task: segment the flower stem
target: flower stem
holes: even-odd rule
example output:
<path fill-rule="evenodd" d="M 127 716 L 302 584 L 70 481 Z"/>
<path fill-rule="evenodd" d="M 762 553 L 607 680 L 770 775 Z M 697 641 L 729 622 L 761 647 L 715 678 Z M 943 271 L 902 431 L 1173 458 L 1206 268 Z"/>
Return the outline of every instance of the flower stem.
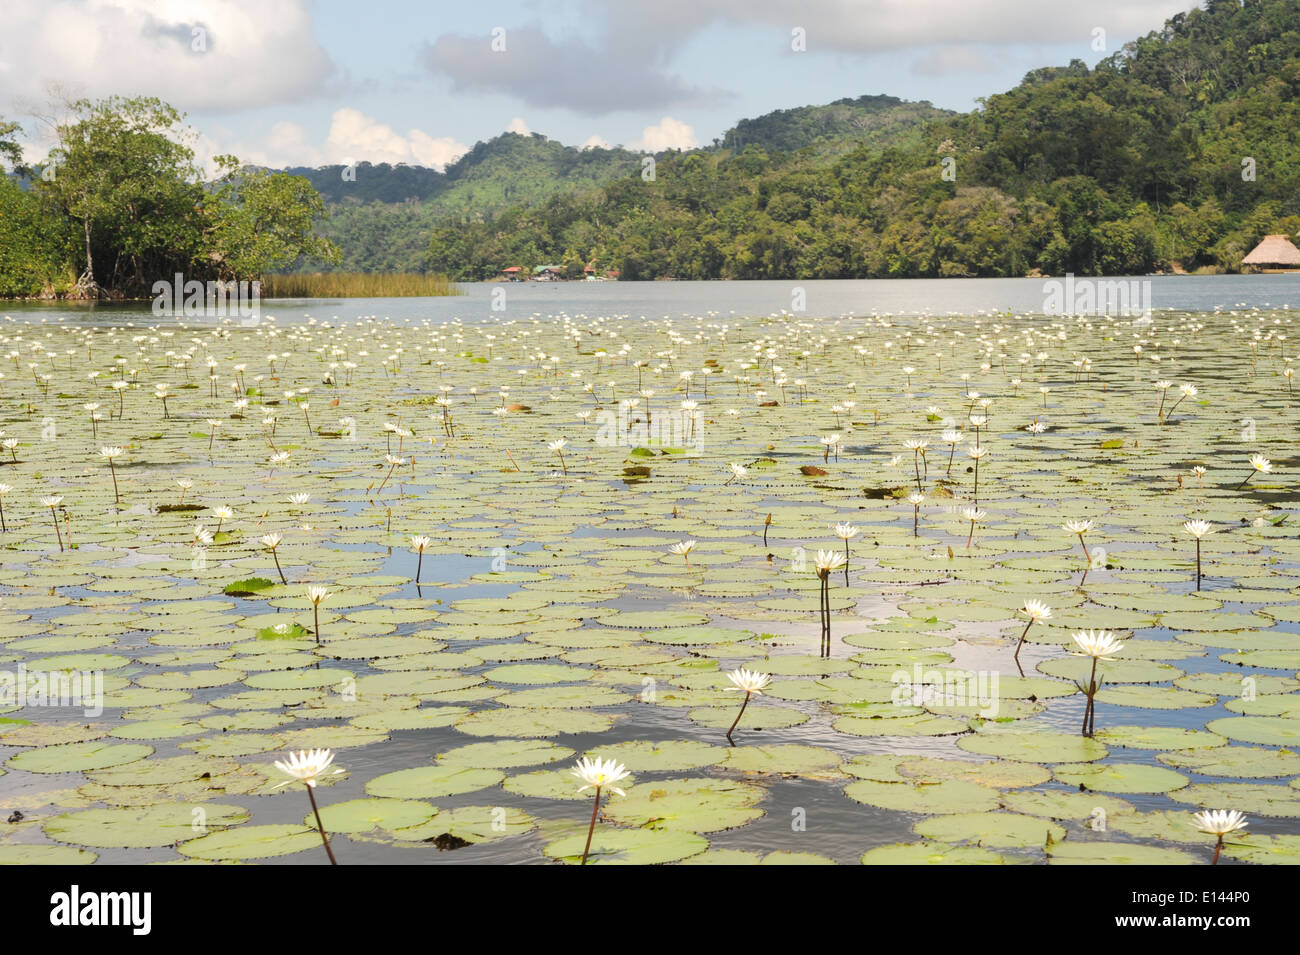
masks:
<path fill-rule="evenodd" d="M 1019 660 L 1019 653 L 1021 648 L 1034 621 L 1031 617 L 1018 643 L 1013 657 L 1017 663 L 1019 669 L 1023 678 L 1023 668 L 1020 667 Z"/>
<path fill-rule="evenodd" d="M 596 789 L 594 805 L 587 838 L 580 865 L 586 865 L 599 808 L 601 792 L 601 788 L 597 785 Z"/>
<path fill-rule="evenodd" d="M 732 733 L 738 725 L 742 717 L 750 697 L 750 693 L 746 692 L 740 711 L 735 720 L 727 732 L 726 737 L 731 745 L 735 745 L 732 739 Z"/>
<path fill-rule="evenodd" d="M 338 865 L 332 850 L 331 846 L 321 821 L 317 805 L 314 796 L 314 787 L 308 786 L 307 790 L 317 825 L 320 834 L 331 865 Z"/>
<path fill-rule="evenodd" d="M 1098 659 L 1093 657 L 1082 729 L 1081 734 L 1086 737 L 1092 737 L 1095 720 L 1095 704 L 1094 699 L 1097 688 L 1096 674 Z"/>

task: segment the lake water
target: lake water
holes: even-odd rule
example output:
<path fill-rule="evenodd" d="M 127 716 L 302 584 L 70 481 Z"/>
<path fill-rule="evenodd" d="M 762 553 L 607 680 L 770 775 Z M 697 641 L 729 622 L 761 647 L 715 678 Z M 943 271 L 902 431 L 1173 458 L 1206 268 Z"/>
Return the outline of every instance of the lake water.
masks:
<path fill-rule="evenodd" d="M 855 315 L 966 315 L 988 312 L 1042 313 L 1045 309 L 1047 279 L 941 279 L 689 282 L 463 283 L 460 296 L 441 298 L 404 298 L 289 300 L 264 300 L 261 311 L 284 325 L 314 318 L 323 322 L 375 316 L 401 322 L 487 321 L 553 314 L 619 316 L 655 318 L 712 315 L 721 319 L 789 312 L 815 317 Z M 1138 277 L 1122 281 L 1149 282 L 1150 301 L 1153 308 L 1203 312 L 1249 308 L 1300 308 L 1300 274 Z M 149 323 L 152 317 L 149 305 L 79 305 L 64 303 L 9 303 L 0 314 L 10 319 L 99 324 Z"/>
<path fill-rule="evenodd" d="M 320 847 L 298 838 L 307 811 L 300 789 L 273 795 L 260 772 L 288 748 L 330 745 L 349 775 L 321 790 L 342 863 L 545 863 L 591 813 L 567 768 L 573 755 L 603 752 L 627 759 L 643 792 L 684 787 L 672 801 L 684 832 L 704 831 L 715 860 L 806 853 L 853 864 L 868 850 L 948 842 L 984 861 L 1046 862 L 1043 835 L 1106 861 L 1207 861 L 1212 846 L 1186 827 L 1194 808 L 1243 808 L 1255 840 L 1296 852 L 1300 758 L 1300 552 L 1294 527 L 1297 399 L 1283 375 L 1293 349 L 1281 334 L 1300 305 L 1300 277 L 1160 277 L 1151 279 L 1151 305 L 1182 312 L 1269 310 L 1240 319 L 1159 321 L 1139 362 L 1125 322 L 1069 322 L 1067 340 L 1042 320 L 1043 280 L 467 284 L 464 296 L 263 303 L 281 325 L 375 318 L 403 327 L 303 328 L 279 337 L 292 357 L 268 364 L 262 330 L 207 346 L 219 362 L 219 388 L 202 385 L 201 356 L 183 368 L 169 354 L 185 336 L 138 335 L 106 327 L 157 324 L 148 306 L 7 305 L 14 346 L 38 337 L 18 323 L 95 324 L 66 334 L 50 387 L 18 373 L 0 388 L 0 419 L 19 443 L 0 468 L 12 491 L 0 550 L 0 641 L 10 663 L 106 670 L 112 682 L 96 728 L 85 719 L 9 710 L 29 721 L 0 732 L 0 809 L 22 809 L 0 858 L 35 860 L 83 844 L 107 864 L 199 858 L 322 864 Z M 247 828 L 289 827 L 284 847 L 172 848 L 173 832 L 118 835 L 136 809 L 193 802 L 248 810 Z M 577 413 L 615 409 L 643 372 L 658 420 L 695 401 L 702 413 L 699 454 L 635 453 L 630 426 L 609 440 Z M 886 709 L 914 667 L 1001 676 L 1004 692 L 992 725 L 973 726 L 966 700 Z M 1103 750 L 1077 742 L 1084 698 L 1074 690 L 1076 628 L 1112 628 L 1127 642 L 1097 699 Z M 337 818 L 352 801 L 414 797 L 393 809 L 409 814 L 430 799 L 429 834 L 458 827 L 483 839 L 454 853 Z M 735 337 L 672 333 L 659 319 L 745 320 L 785 349 L 781 362 L 808 381 L 806 393 L 777 384 L 777 369 L 732 367 Z M 803 558 L 839 544 L 833 522 L 856 524 L 851 573 L 834 579 L 831 659 L 816 657 L 815 585 Z M 486 322 L 566 315 L 589 335 L 615 334 L 633 350 L 620 361 L 584 348 L 569 354 L 561 321 L 541 321 L 529 336 L 494 335 Z M 995 415 L 973 433 L 991 453 L 980 477 L 943 443 L 940 409 L 971 421 L 976 389 Z M 845 321 L 809 360 L 819 315 L 971 315 L 910 339 L 901 328 Z M 723 736 L 736 696 L 726 694 L 724 670 L 747 665 L 776 677 L 747 713 L 735 756 Z M 403 791 L 394 773 L 464 764 L 481 774 L 475 784 Z M 1050 357 L 987 363 L 979 337 L 996 323 Z M 322 640 L 266 635 L 275 623 L 315 626 L 302 588 L 329 590 Z M 194 522 L 213 528 L 216 503 L 233 505 L 235 517 L 196 565 Z M 413 430 L 409 471 L 385 472 L 394 418 Z M 40 498 L 53 489 L 64 499 L 76 548 L 65 549 Z M 1175 413 L 1150 388 L 1156 374 L 1200 387 Z M 596 831 L 648 840 L 655 818 L 611 815 Z M 122 395 L 104 391 L 118 355 L 135 355 L 141 380 Z M 1198 587 L 1185 519 L 1205 517 L 1206 579 Z M 1061 520 L 1096 520 L 1086 589 L 1081 543 L 1061 529 Z M 1028 596 L 1055 608 L 1013 655 Z M 232 369 L 247 366 L 256 414 L 235 413 Z M 452 396 L 456 434 L 444 434 L 429 393 L 444 384 Z M 482 831 L 489 811 L 523 814 L 525 832 Z M 340 382 L 322 380 L 326 348 L 356 363 Z M 226 595 L 226 585 L 260 574 L 274 585 L 255 596 Z M 88 761 L 76 745 L 126 746 L 117 763 Z M 107 481 L 97 450 L 112 442 L 130 449 Z M 202 512 L 170 514 L 183 476 Z M 928 483 L 923 507 L 914 509 L 892 491 Z M 1249 483 L 1247 456 L 1258 451 L 1275 462 Z M 256 535 L 285 535 L 273 566 Z M 415 567 L 406 534 L 434 539 Z M 674 350 L 673 361 L 644 371 L 630 362 Z M 832 461 L 817 440 L 828 431 L 845 436 Z M 801 288 L 806 307 L 794 321 L 763 317 L 791 309 Z M 162 418 L 152 386 L 168 382 L 171 403 Z M 293 452 L 291 467 L 267 468 L 267 453 Z M 933 450 L 927 463 L 904 443 L 921 436 Z M 1083 823 L 1104 809 L 1114 816 L 1107 832 Z M 698 540 L 688 566 L 668 546 Z M 498 388 L 509 388 L 511 415 L 496 414 Z M 1007 739 L 1020 723 L 1047 742 Z M 974 328 L 980 312 L 1020 315 Z M 88 807 L 109 806 L 107 837 Z M 627 747 L 664 747 L 672 762 Z M 977 529 L 960 508 L 987 509 Z"/>

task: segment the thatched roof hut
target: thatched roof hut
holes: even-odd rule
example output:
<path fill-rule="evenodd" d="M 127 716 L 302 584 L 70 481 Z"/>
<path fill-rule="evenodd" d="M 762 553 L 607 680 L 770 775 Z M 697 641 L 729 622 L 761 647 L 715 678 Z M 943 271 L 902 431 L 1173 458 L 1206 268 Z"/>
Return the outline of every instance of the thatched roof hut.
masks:
<path fill-rule="evenodd" d="M 1242 260 L 1244 265 L 1265 269 L 1300 269 L 1300 250 L 1283 234 L 1267 235 L 1264 240 Z"/>

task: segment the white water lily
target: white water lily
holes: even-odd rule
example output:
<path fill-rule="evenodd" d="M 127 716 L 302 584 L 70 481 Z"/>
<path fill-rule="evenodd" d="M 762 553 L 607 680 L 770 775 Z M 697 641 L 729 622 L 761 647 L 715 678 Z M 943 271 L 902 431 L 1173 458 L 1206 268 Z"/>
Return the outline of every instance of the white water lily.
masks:
<path fill-rule="evenodd" d="M 1040 622 L 1050 618 L 1052 615 L 1052 608 L 1047 604 L 1037 600 L 1026 600 L 1023 605 L 1021 612 L 1029 619 L 1035 622 Z"/>
<path fill-rule="evenodd" d="M 725 734 L 729 744 L 735 746 L 732 736 L 746 710 L 751 695 L 762 695 L 762 691 L 769 685 L 771 678 L 769 674 L 749 670 L 742 667 L 727 674 L 733 685 L 724 689 L 728 691 L 737 691 L 745 693 L 741 707 L 735 719 Z"/>
<path fill-rule="evenodd" d="M 1248 825 L 1245 814 L 1237 810 L 1205 810 L 1192 814 L 1199 831 L 1217 836 L 1216 845 L 1212 865 L 1217 865 L 1224 843 L 1225 836 L 1243 829 Z"/>
<path fill-rule="evenodd" d="M 1125 645 L 1109 630 L 1089 630 L 1076 632 L 1073 636 L 1074 642 L 1079 649 L 1075 651 L 1071 651 L 1073 655 L 1090 657 L 1102 660 L 1109 660 Z"/>
<path fill-rule="evenodd" d="M 607 789 L 621 796 L 625 795 L 625 791 L 614 785 L 629 776 L 630 772 L 621 764 L 612 759 L 582 757 L 570 772 L 584 784 L 576 791 L 583 792 L 590 788 Z"/>
<path fill-rule="evenodd" d="M 669 547 L 669 550 L 672 554 L 683 557 L 686 563 L 689 568 L 689 554 L 696 546 L 697 542 L 689 539 L 674 544 Z"/>
<path fill-rule="evenodd" d="M 842 553 L 829 551 L 819 550 L 816 555 L 815 566 L 819 573 L 824 574 L 835 571 L 845 566 L 847 560 Z"/>
<path fill-rule="evenodd" d="M 761 695 L 763 690 L 771 683 L 771 675 L 743 668 L 739 668 L 726 674 L 734 686 L 725 687 L 725 691 L 738 691 L 750 694 Z"/>
<path fill-rule="evenodd" d="M 330 768 L 335 757 L 330 749 L 313 749 L 293 752 L 289 753 L 287 759 L 274 761 L 275 767 L 292 778 L 271 788 L 277 789 L 300 781 L 310 788 L 314 788 L 320 779 L 342 773 L 342 768 Z"/>
<path fill-rule="evenodd" d="M 1248 824 L 1244 813 L 1237 810 L 1205 810 L 1192 815 L 1198 826 L 1199 831 L 1220 836 L 1246 828 Z"/>

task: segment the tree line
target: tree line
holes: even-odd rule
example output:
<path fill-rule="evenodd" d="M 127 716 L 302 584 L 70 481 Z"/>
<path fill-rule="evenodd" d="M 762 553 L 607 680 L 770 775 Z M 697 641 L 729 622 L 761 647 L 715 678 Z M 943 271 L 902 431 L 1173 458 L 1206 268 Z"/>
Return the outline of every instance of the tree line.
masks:
<path fill-rule="evenodd" d="M 314 230 L 325 211 L 321 198 L 304 177 L 243 167 L 235 156 L 217 156 L 215 174 L 209 179 L 195 161 L 193 134 L 178 111 L 154 97 L 114 98 L 67 103 L 65 116 L 53 124 L 53 147 L 44 161 L 29 168 L 22 163 L 18 124 L 0 119 L 0 158 L 7 161 L 12 173 L 0 176 L 0 297 L 126 298 L 147 296 L 153 283 L 182 274 L 186 280 L 256 280 L 265 272 L 286 268 L 305 256 L 329 262 L 338 258 L 337 248 Z"/>

